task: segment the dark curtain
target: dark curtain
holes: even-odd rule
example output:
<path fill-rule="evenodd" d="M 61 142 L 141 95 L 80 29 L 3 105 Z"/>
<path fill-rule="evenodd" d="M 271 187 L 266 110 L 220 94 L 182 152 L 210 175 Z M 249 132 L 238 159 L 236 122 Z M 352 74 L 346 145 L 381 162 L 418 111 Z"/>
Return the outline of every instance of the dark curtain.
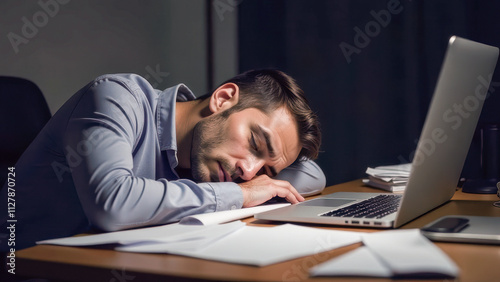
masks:
<path fill-rule="evenodd" d="M 322 150 L 318 162 L 327 175 L 327 184 L 331 185 L 363 177 L 366 167 L 410 162 L 412 153 L 415 149 L 437 79 L 449 37 L 455 35 L 500 47 L 500 36 L 497 31 L 500 26 L 500 3 L 493 1 L 417 1 L 371 0 L 309 1 L 289 0 L 285 1 L 253 0 L 239 2 L 239 30 L 240 70 L 271 67 L 285 71 L 297 80 L 306 93 L 312 107 L 319 115 L 322 126 L 323 137 Z M 500 122 L 500 100 L 496 91 L 487 99 L 480 122 Z M 466 177 L 476 177 L 479 172 L 478 141 L 475 137 L 463 174 Z M 498 68 L 491 81 L 500 81 Z"/>

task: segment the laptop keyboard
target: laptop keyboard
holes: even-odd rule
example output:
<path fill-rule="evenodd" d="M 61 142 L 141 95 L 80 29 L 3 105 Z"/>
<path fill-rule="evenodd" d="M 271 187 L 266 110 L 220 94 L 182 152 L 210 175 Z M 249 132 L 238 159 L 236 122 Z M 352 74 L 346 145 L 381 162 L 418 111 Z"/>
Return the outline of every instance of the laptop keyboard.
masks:
<path fill-rule="evenodd" d="M 369 218 L 375 218 L 379 219 L 397 211 L 402 195 L 386 194 L 388 195 L 379 195 L 352 205 L 339 209 L 328 212 L 320 215 L 322 216 L 339 217 Z"/>

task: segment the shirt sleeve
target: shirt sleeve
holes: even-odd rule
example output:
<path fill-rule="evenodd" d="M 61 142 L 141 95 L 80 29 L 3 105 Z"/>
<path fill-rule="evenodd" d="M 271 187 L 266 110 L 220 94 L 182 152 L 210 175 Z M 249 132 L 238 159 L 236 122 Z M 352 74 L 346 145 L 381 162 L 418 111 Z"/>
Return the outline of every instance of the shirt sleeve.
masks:
<path fill-rule="evenodd" d="M 276 179 L 285 180 L 291 183 L 298 192 L 303 196 L 308 196 L 316 194 L 321 193 L 325 187 L 326 183 L 326 179 L 325 175 L 322 170 L 314 161 L 310 160 L 301 160 L 296 162 L 290 166 L 282 170 L 275 178 Z"/>
<path fill-rule="evenodd" d="M 103 79 L 92 84 L 81 97 L 71 116 L 65 132 L 64 143 L 67 161 L 71 168 L 73 180 L 84 211 L 92 225 L 105 231 L 113 231 L 137 227 L 175 222 L 186 216 L 199 213 L 218 211 L 241 207 L 243 200 L 241 189 L 236 184 L 214 185 L 207 183 L 198 184 L 186 179 L 171 181 L 164 179 L 152 179 L 136 176 L 134 172 L 134 151 L 139 143 L 148 141 L 143 133 L 146 129 L 145 112 L 151 108 L 137 91 L 118 81 Z M 77 154 L 78 160 L 74 159 Z"/>

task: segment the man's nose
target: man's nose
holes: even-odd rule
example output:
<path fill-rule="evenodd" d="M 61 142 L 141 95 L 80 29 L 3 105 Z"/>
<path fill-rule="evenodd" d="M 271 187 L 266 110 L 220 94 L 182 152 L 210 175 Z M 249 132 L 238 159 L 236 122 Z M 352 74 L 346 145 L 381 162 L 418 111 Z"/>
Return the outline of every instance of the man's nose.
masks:
<path fill-rule="evenodd" d="M 264 160 L 253 157 L 244 160 L 242 160 L 237 164 L 238 168 L 241 172 L 241 179 L 245 181 L 248 181 L 254 178 L 264 165 Z"/>

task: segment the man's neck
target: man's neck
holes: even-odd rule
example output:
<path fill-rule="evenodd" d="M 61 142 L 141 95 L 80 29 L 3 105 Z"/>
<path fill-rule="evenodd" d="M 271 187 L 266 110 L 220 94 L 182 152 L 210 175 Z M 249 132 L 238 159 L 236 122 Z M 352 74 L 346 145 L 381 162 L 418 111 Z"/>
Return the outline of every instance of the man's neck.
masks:
<path fill-rule="evenodd" d="M 208 99 L 203 100 L 195 100 L 184 102 L 176 102 L 176 114 L 175 118 L 177 146 L 178 168 L 185 169 L 190 169 L 190 158 L 193 130 L 197 123 L 205 116 L 208 109 Z"/>

